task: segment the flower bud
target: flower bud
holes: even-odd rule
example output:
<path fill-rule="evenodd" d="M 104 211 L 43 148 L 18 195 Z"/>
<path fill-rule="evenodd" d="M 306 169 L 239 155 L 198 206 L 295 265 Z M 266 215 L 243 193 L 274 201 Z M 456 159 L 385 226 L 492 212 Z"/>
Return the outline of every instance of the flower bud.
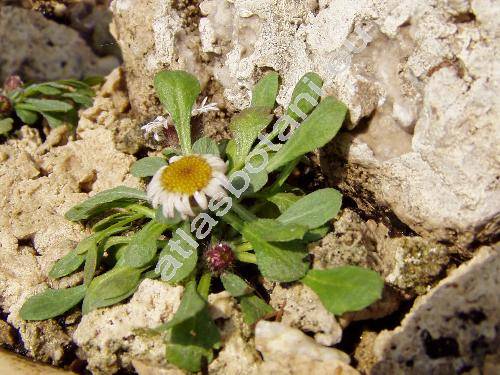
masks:
<path fill-rule="evenodd" d="M 205 260 L 209 269 L 214 273 L 220 273 L 232 267 L 235 260 L 235 256 L 230 246 L 226 243 L 221 242 L 209 248 L 205 253 Z"/>
<path fill-rule="evenodd" d="M 15 90 L 23 85 L 23 83 L 21 79 L 18 75 L 12 75 L 8 77 L 7 78 L 4 83 L 4 89 L 6 92 L 10 92 Z"/>
<path fill-rule="evenodd" d="M 10 101 L 8 97 L 3 95 L 0 95 L 0 114 L 5 114 L 3 115 L 10 113 L 12 109 L 12 106 Z"/>

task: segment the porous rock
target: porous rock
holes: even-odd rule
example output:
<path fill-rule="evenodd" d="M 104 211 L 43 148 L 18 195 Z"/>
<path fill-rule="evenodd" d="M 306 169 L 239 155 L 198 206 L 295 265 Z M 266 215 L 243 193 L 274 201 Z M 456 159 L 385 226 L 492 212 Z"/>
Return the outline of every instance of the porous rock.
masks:
<path fill-rule="evenodd" d="M 343 352 L 334 348 L 325 347 L 319 344 L 299 330 L 278 322 L 259 321 L 255 328 L 255 343 L 257 350 L 259 350 L 263 356 L 264 361 L 259 368 L 262 373 L 291 374 L 300 374 L 309 373 L 313 374 L 328 373 L 358 374 L 358 372 L 348 365 L 349 361 L 349 356 Z"/>
<path fill-rule="evenodd" d="M 140 362 L 145 362 L 160 368 L 173 369 L 172 365 L 167 364 L 165 358 L 165 345 L 160 334 L 148 334 L 145 330 L 154 328 L 166 322 L 172 318 L 180 303 L 183 287 L 179 286 L 174 287 L 164 282 L 146 279 L 140 285 L 131 300 L 126 303 L 92 311 L 83 317 L 73 336 L 74 341 L 79 347 L 79 355 L 88 362 L 87 368 L 94 374 L 109 374 L 117 372 L 121 368 L 132 368 L 133 360 L 140 361 L 135 365 L 140 367 Z"/>
<path fill-rule="evenodd" d="M 79 79 L 92 75 L 105 75 L 120 63 L 115 56 L 97 57 L 90 48 L 75 30 L 47 19 L 40 13 L 17 7 L 0 5 L 0 39 L 2 43 L 0 49 L 0 82 L 4 80 L 9 74 L 18 74 L 26 81 L 40 81 L 73 78 Z"/>
<path fill-rule="evenodd" d="M 315 293 L 305 285 L 299 283 L 288 286 L 276 285 L 270 295 L 270 305 L 277 310 L 282 312 L 281 323 L 298 328 L 303 331 L 314 333 L 314 337 L 317 342 L 323 345 L 330 346 L 339 343 L 342 338 L 342 329 L 334 315 L 327 311 Z"/>
<path fill-rule="evenodd" d="M 498 359 L 498 344 L 499 340 L 498 327 L 500 323 L 498 312 L 500 308 L 500 298 L 498 292 L 500 269 L 500 254 L 497 249 L 483 247 L 471 261 L 462 265 L 443 280 L 429 293 L 418 300 L 402 322 L 401 326 L 392 331 L 383 331 L 377 338 L 374 345 L 374 352 L 378 360 L 372 369 L 373 374 L 403 373 L 410 374 L 435 373 L 460 373 L 466 371 L 473 373 L 483 373 L 487 362 L 491 368 Z"/>

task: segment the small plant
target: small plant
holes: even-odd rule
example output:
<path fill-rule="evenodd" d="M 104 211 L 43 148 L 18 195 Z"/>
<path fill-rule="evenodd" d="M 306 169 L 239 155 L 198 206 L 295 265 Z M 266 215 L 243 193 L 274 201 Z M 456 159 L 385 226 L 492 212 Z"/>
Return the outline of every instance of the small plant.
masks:
<path fill-rule="evenodd" d="M 78 120 L 77 109 L 84 107 L 88 107 L 92 105 L 94 93 L 92 86 L 103 81 L 98 77 L 91 77 L 83 81 L 71 79 L 36 84 L 24 85 L 19 76 L 9 76 L 5 82 L 0 98 L 0 135 L 7 135 L 13 128 L 16 122 L 32 125 L 36 124 L 41 118 L 45 119 L 51 128 L 55 128 L 65 124 L 76 126 Z"/>
<path fill-rule="evenodd" d="M 326 309 L 336 315 L 365 308 L 381 296 L 383 282 L 376 272 L 351 266 L 320 270 L 311 269 L 306 244 L 322 238 L 330 229 L 329 222 L 337 216 L 341 206 L 341 194 L 333 188 L 324 188 L 307 194 L 298 187 L 287 184 L 288 177 L 309 152 L 323 146 L 334 137 L 342 125 L 347 109 L 343 104 L 328 95 L 320 101 L 322 81 L 314 72 L 305 74 L 294 89 L 290 106 L 267 134 L 263 133 L 271 123 L 279 85 L 277 73 L 266 74 L 253 90 L 251 106 L 234 117 L 230 123 L 233 139 L 219 144 L 205 136 L 191 143 L 191 115 L 201 87 L 195 77 L 183 71 L 164 71 L 155 77 L 156 91 L 175 127 L 181 149 L 164 149 L 162 157 L 147 157 L 137 161 L 130 170 L 136 177 L 151 178 L 146 192 L 122 186 L 99 193 L 68 211 L 66 219 L 91 223 L 93 233 L 53 266 L 49 277 L 61 278 L 83 268 L 83 285 L 65 289 L 50 289 L 27 300 L 20 311 L 24 320 L 49 319 L 64 313 L 83 301 L 82 310 L 85 315 L 95 309 L 115 304 L 132 295 L 144 278 L 159 278 L 171 284 L 183 284 L 185 289 L 180 306 L 172 320 L 154 330 L 165 335 L 167 361 L 194 373 L 213 358 L 215 349 L 220 347 L 219 331 L 207 312 L 207 295 L 219 285 L 237 299 L 246 323 L 252 325 L 262 318 L 272 316 L 273 310 L 257 292 L 257 288 L 241 276 L 246 264 L 256 265 L 252 269 L 273 282 L 302 282 L 316 292 Z M 212 284 L 213 278 L 219 278 L 221 284 Z M 277 136 L 282 143 L 273 143 Z"/>

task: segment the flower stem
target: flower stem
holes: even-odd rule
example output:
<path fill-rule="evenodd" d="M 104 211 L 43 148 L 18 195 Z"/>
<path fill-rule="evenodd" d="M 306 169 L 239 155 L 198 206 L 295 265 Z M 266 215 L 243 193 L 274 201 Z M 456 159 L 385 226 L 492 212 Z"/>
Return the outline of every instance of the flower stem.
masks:
<path fill-rule="evenodd" d="M 156 215 L 156 211 L 151 208 L 146 207 L 138 204 L 132 204 L 125 207 L 130 210 L 141 214 L 149 218 L 154 219 L 155 219 Z"/>
<path fill-rule="evenodd" d="M 197 290 L 200 295 L 205 298 L 207 298 L 209 293 L 211 281 L 211 273 L 207 272 L 201 276 L 198 286 Z"/>
<path fill-rule="evenodd" d="M 253 247 L 251 243 L 247 242 L 245 242 L 235 247 L 234 252 L 238 253 L 239 252 L 247 252 L 253 250 Z"/>
<path fill-rule="evenodd" d="M 257 264 L 256 254 L 245 252 L 238 252 L 240 253 L 235 253 L 236 258 L 240 261 L 243 262 L 248 263 Z"/>

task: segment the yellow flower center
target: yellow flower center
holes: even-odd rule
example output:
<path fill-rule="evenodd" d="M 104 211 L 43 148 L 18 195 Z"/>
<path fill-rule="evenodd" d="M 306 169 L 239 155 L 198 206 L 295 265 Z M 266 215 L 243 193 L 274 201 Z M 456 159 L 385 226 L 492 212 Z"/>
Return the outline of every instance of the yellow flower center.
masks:
<path fill-rule="evenodd" d="M 189 155 L 178 160 L 167 166 L 162 173 L 160 180 L 164 190 L 171 192 L 183 194 L 187 194 L 191 196 L 197 191 L 201 190 L 207 186 L 212 175 L 212 169 L 205 159 L 199 156 L 193 155 Z"/>

